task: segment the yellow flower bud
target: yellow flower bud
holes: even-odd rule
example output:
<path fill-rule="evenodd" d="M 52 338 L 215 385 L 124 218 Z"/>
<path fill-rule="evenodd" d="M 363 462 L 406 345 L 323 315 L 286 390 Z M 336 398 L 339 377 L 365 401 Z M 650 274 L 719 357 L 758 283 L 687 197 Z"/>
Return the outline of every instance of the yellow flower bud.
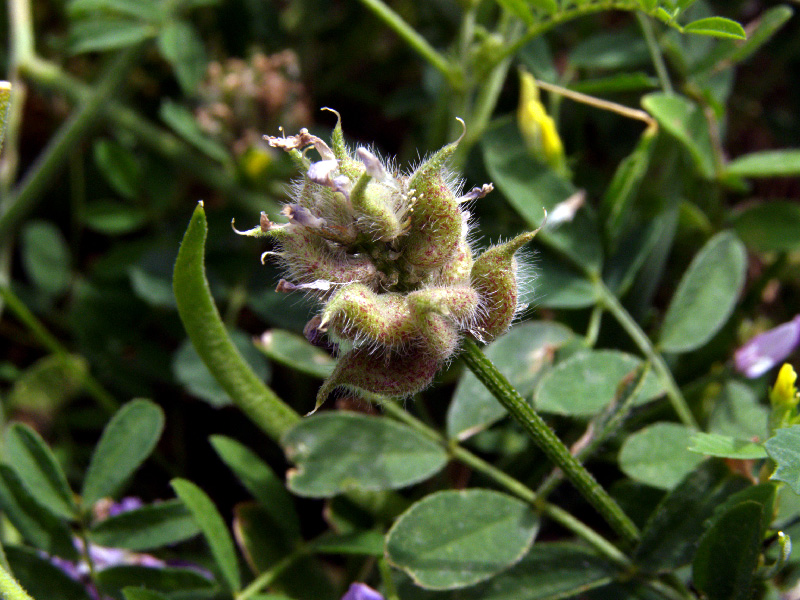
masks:
<path fill-rule="evenodd" d="M 520 100 L 517 113 L 518 126 L 528 149 L 536 159 L 548 165 L 557 172 L 563 175 L 567 173 L 564 149 L 554 121 L 547 113 L 545 108 L 540 99 L 539 92 L 534 76 L 529 73 L 520 69 Z"/>

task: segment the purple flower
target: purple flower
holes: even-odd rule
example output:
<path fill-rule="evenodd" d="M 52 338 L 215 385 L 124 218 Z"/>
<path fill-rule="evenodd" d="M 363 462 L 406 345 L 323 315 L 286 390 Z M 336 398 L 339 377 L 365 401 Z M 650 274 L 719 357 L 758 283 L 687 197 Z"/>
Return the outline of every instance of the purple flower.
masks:
<path fill-rule="evenodd" d="M 757 378 L 788 357 L 800 343 L 800 315 L 797 315 L 793 320 L 757 335 L 736 351 L 734 357 L 736 369 L 749 378 Z"/>
<path fill-rule="evenodd" d="M 384 600 L 384 597 L 379 593 L 365 584 L 361 583 L 352 583 L 347 593 L 343 596 L 341 600 Z"/>

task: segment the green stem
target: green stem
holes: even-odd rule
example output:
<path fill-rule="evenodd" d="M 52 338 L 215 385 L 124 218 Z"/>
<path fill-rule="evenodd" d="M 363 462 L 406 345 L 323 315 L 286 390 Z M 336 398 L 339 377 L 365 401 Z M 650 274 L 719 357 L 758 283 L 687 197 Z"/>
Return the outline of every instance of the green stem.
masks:
<path fill-rule="evenodd" d="M 5 600 L 33 600 L 32 598 L 9 573 L 6 569 L 0 566 L 0 596 Z"/>
<path fill-rule="evenodd" d="M 63 365 L 71 372 L 74 368 L 73 361 L 69 360 L 71 356 L 68 350 L 47 329 L 13 292 L 7 282 L 0 281 L 0 297 L 13 314 L 25 325 L 39 342 L 49 351 L 63 360 Z M 113 414 L 119 407 L 118 401 L 87 371 L 83 371 L 80 375 L 83 386 L 86 390 L 108 414 Z"/>
<path fill-rule="evenodd" d="M 683 424 L 690 428 L 698 430 L 699 426 L 662 356 L 657 352 L 648 337 L 622 305 L 618 299 L 599 278 L 594 279 L 596 291 L 599 300 L 621 325 L 651 364 L 665 387 L 667 395 L 675 411 Z"/>
<path fill-rule="evenodd" d="M 463 163 L 470 149 L 483 135 L 493 114 L 508 73 L 513 57 L 508 56 L 494 65 L 486 78 L 479 82 L 477 95 L 470 115 L 467 122 L 468 126 L 467 133 L 464 141 L 460 144 L 453 161 L 457 167 Z M 505 31 L 503 37 L 507 44 L 519 37 L 519 29 L 522 24 L 517 21 L 510 21 L 503 27 Z"/>
<path fill-rule="evenodd" d="M 593 4 L 587 4 L 557 13 L 548 19 L 530 27 L 522 37 L 507 46 L 497 59 L 499 61 L 513 56 L 530 41 L 549 30 L 567 21 L 594 13 L 613 10 L 623 10 L 632 11 L 640 8 L 637 2 L 629 0 L 610 0 L 606 2 L 597 2 Z"/>
<path fill-rule="evenodd" d="M 378 561 L 378 567 L 385 592 L 385 596 L 387 600 L 400 600 L 400 598 L 395 585 L 391 567 L 385 557 L 381 557 Z"/>
<path fill-rule="evenodd" d="M 449 441 L 440 433 L 417 419 L 390 399 L 381 398 L 380 405 L 387 414 L 408 425 L 417 431 L 446 448 L 452 457 L 493 480 L 498 484 L 521 499 L 531 504 L 545 515 L 582 538 L 605 556 L 624 567 L 630 567 L 630 561 L 622 552 L 592 529 L 578 520 L 569 513 L 538 497 L 534 491 L 519 481 L 453 441 Z"/>
<path fill-rule="evenodd" d="M 670 94 L 673 93 L 673 88 L 660 47 L 654 33 L 653 25 L 650 20 L 640 12 L 636 12 L 636 17 L 639 25 L 643 33 L 654 66 L 663 91 Z"/>
<path fill-rule="evenodd" d="M 457 89 L 463 85 L 463 75 L 445 57 L 434 48 L 398 14 L 381 0 L 360 0 L 368 8 L 408 44 L 415 51 L 432 66 L 442 73 L 452 87 Z"/>
<path fill-rule="evenodd" d="M 592 310 L 586 334 L 584 339 L 584 343 L 587 348 L 592 348 L 596 345 L 599 334 L 604 309 L 602 305 L 595 305 Z"/>
<path fill-rule="evenodd" d="M 635 544 L 639 539 L 640 535 L 637 527 L 593 477 L 575 458 L 544 421 L 522 397 L 484 354 L 473 340 L 467 339 L 464 343 L 462 357 L 469 368 L 510 414 L 525 430 L 551 461 L 563 471 L 565 475 L 585 498 L 626 542 Z"/>
<path fill-rule="evenodd" d="M 120 85 L 126 80 L 129 70 L 139 56 L 141 48 L 137 46 L 122 51 L 115 57 L 104 71 L 91 97 L 77 109 L 59 129 L 42 154 L 26 174 L 22 181 L 12 193 L 0 218 L 0 239 L 6 237 L 13 229 L 33 208 L 62 165 L 71 153 L 76 151 L 78 145 L 87 132 L 97 124 L 98 116 L 103 106 L 117 91 Z"/>

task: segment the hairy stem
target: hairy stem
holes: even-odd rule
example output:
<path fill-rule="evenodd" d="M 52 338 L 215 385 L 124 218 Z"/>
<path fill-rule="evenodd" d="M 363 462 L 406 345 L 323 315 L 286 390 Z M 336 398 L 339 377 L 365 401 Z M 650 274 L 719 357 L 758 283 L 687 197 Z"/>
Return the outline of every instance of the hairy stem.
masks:
<path fill-rule="evenodd" d="M 572 455 L 567 448 L 549 427 L 483 353 L 474 341 L 467 339 L 464 344 L 463 358 L 468 367 L 531 437 L 537 445 L 565 475 L 584 497 L 628 544 L 637 542 L 640 536 L 638 528 L 611 497 L 594 478 Z"/>

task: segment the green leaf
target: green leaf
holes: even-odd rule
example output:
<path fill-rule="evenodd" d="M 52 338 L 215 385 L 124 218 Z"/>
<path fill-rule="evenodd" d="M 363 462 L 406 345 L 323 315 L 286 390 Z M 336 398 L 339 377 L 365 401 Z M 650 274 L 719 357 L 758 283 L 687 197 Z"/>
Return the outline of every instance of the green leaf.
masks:
<path fill-rule="evenodd" d="M 122 589 L 125 600 L 169 600 L 169 597 L 154 591 L 139 587 L 126 587 Z"/>
<path fill-rule="evenodd" d="M 619 466 L 625 474 L 635 480 L 660 489 L 670 489 L 676 486 L 685 476 L 696 468 L 703 458 L 688 450 L 692 431 L 684 426 L 676 423 L 661 422 L 642 429 L 628 437 L 623 444 L 619 456 Z"/>
<path fill-rule="evenodd" d="M 261 504 L 272 517 L 276 525 L 285 531 L 289 539 L 296 539 L 300 537 L 300 523 L 294 504 L 283 483 L 263 461 L 251 450 L 232 438 L 217 435 L 210 438 L 211 443 L 217 453 L 223 461 L 233 472 L 243 485 Z"/>
<path fill-rule="evenodd" d="M 715 405 L 709 418 L 708 428 L 710 432 L 745 439 L 756 437 L 760 439 L 765 439 L 767 432 L 767 426 L 770 410 L 761 404 L 750 387 L 738 381 L 731 380 L 724 384 L 719 395 L 715 400 Z"/>
<path fill-rule="evenodd" d="M 143 506 L 105 519 L 91 528 L 89 532 L 91 541 L 102 546 L 127 549 L 133 551 L 144 551 L 174 544 L 187 540 L 199 534 L 200 530 L 191 514 L 183 503 L 177 500 L 171 500 Z"/>
<path fill-rule="evenodd" d="M 8 465 L 0 464 L 0 505 L 4 514 L 25 541 L 40 550 L 69 559 L 77 559 L 77 553 L 72 541 L 72 533 L 66 524 L 40 505 L 33 495 L 25 488 L 16 473 Z"/>
<path fill-rule="evenodd" d="M 266 332 L 255 342 L 256 348 L 263 352 L 270 359 L 280 364 L 308 375 L 324 379 L 331 374 L 336 361 L 327 353 L 309 343 L 305 337 L 280 329 L 273 329 Z"/>
<path fill-rule="evenodd" d="M 203 206 L 199 204 L 186 231 L 176 260 L 173 283 L 179 314 L 193 344 L 209 370 L 229 396 L 248 417 L 274 440 L 279 439 L 281 435 L 301 418 L 289 407 L 253 373 L 230 339 L 212 298 L 205 274 L 204 261 L 204 251 L 207 232 L 207 224 Z"/>
<path fill-rule="evenodd" d="M 525 0 L 496 0 L 499 5 L 510 13 L 522 20 L 526 25 L 530 26 L 534 24 L 535 20 L 527 1 Z"/>
<path fill-rule="evenodd" d="M 550 213 L 556 205 L 567 199 L 577 191 L 573 185 L 550 168 L 538 162 L 528 153 L 515 122 L 509 121 L 488 131 L 481 142 L 486 167 L 494 183 L 510 204 L 525 220 L 529 227 L 539 227 L 544 217 L 544 208 Z M 565 254 L 578 264 L 598 272 L 602 261 L 602 250 L 596 218 L 589 206 L 584 206 L 576 214 L 572 222 L 563 224 L 557 229 L 549 229 L 538 234 L 547 238 L 549 244 Z"/>
<path fill-rule="evenodd" d="M 123 235 L 140 229 L 147 223 L 148 217 L 146 210 L 139 207 L 126 204 L 117 200 L 102 199 L 91 201 L 87 203 L 83 217 L 88 228 L 99 233 L 110 236 Z"/>
<path fill-rule="evenodd" d="M 207 494 L 190 481 L 175 478 L 170 483 L 178 496 L 189 509 L 200 528 L 210 548 L 216 563 L 220 569 L 230 590 L 235 591 L 241 590 L 241 579 L 238 562 L 233 541 L 224 520 Z"/>
<path fill-rule="evenodd" d="M 157 30 L 153 25 L 136 20 L 125 18 L 91 18 L 74 21 L 70 29 L 68 44 L 71 52 L 77 54 L 88 52 L 105 51 L 122 48 L 134 45 L 155 36 Z"/>
<path fill-rule="evenodd" d="M 582 352 L 560 363 L 544 375 L 540 381 L 534 397 L 534 405 L 538 411 L 576 416 L 590 416 L 596 414 L 611 403 L 617 395 L 620 384 L 641 366 L 642 361 L 634 356 L 614 350 L 602 350 Z M 663 388 L 657 377 L 651 371 L 647 376 L 635 403 L 643 403 L 663 394 Z"/>
<path fill-rule="evenodd" d="M 623 297 L 629 290 L 635 281 L 637 276 L 647 263 L 649 257 L 653 254 L 664 231 L 674 228 L 677 211 L 666 211 L 649 220 L 646 224 L 636 225 L 624 234 L 618 242 L 615 253 L 608 260 L 604 274 L 604 280 L 608 288 L 618 297 Z"/>
<path fill-rule="evenodd" d="M 649 128 L 644 131 L 632 153 L 623 160 L 618 167 L 602 199 L 602 212 L 606 234 L 611 246 L 615 247 L 629 221 L 631 208 L 650 163 L 656 137 L 655 131 Z"/>
<path fill-rule="evenodd" d="M 459 600 L 510 600 L 514 599 L 535 600 L 554 600 L 560 598 L 582 597 L 589 590 L 606 585 L 619 575 L 619 569 L 609 561 L 599 556 L 587 548 L 573 542 L 536 543 L 529 553 L 515 566 L 489 581 L 467 589 L 459 593 Z"/>
<path fill-rule="evenodd" d="M 96 13 L 105 11 L 110 13 L 114 13 L 146 21 L 157 22 L 161 16 L 161 8 L 157 0 L 71 0 L 66 9 L 71 19 L 94 16 Z"/>
<path fill-rule="evenodd" d="M 758 459 L 767 457 L 767 453 L 762 444 L 756 443 L 751 441 L 736 439 L 732 437 L 715 433 L 707 433 L 699 432 L 694 434 L 691 440 L 690 451 L 705 455 L 728 458 L 741 459 Z"/>
<path fill-rule="evenodd" d="M 248 502 L 237 504 L 234 508 L 234 529 L 239 546 L 253 572 L 257 574 L 268 572 L 282 561 L 297 548 L 297 540 L 286 538 L 282 531 L 274 521 L 272 515 L 262 504 Z M 270 590 L 279 591 L 292 598 L 307 598 L 317 600 L 332 600 L 339 598 L 327 573 L 317 557 L 307 555 L 298 558 L 279 574 L 270 586 Z"/>
<path fill-rule="evenodd" d="M 796 202 L 784 201 L 771 201 L 749 207 L 733 216 L 732 224 L 737 234 L 747 246 L 762 252 L 791 252 L 800 249 L 800 206 Z"/>
<path fill-rule="evenodd" d="M 580 80 L 569 85 L 569 89 L 578 92 L 590 95 L 598 95 L 612 93 L 617 93 L 634 91 L 651 90 L 658 88 L 658 80 L 650 76 L 643 72 L 633 72 L 631 73 L 619 73 L 607 76 Z"/>
<path fill-rule="evenodd" d="M 57 516 L 68 519 L 76 518 L 77 510 L 66 477 L 55 457 L 38 433 L 26 425 L 14 422 L 6 431 L 5 459 L 12 467 L 21 480 L 28 492 L 36 498 L 38 502 Z"/>
<path fill-rule="evenodd" d="M 726 175 L 755 178 L 766 177 L 791 177 L 800 175 L 800 149 L 786 149 L 788 150 L 764 151 L 749 154 L 733 160 L 726 166 Z"/>
<path fill-rule="evenodd" d="M 630 31 L 603 32 L 587 37 L 575 45 L 569 55 L 569 61 L 573 66 L 584 69 L 623 70 L 630 71 L 637 67 L 647 64 L 650 58 L 646 43 L 642 36 Z"/>
<path fill-rule="evenodd" d="M 126 271 L 132 288 L 136 296 L 140 298 L 152 306 L 164 308 L 175 308 L 175 300 L 168 274 L 154 272 L 141 265 L 132 266 Z"/>
<path fill-rule="evenodd" d="M 169 567 L 157 568 L 130 565 L 109 567 L 98 572 L 96 578 L 99 589 L 103 594 L 116 598 L 122 597 L 122 589 L 129 587 L 138 587 L 165 594 L 180 593 L 187 597 L 192 597 L 193 592 L 206 592 L 213 588 L 213 583 L 194 569 Z"/>
<path fill-rule="evenodd" d="M 726 322 L 733 310 L 745 281 L 747 256 L 743 244 L 731 232 L 722 232 L 711 238 L 695 257 L 681 280 L 665 315 L 660 335 L 660 350 L 667 352 L 686 352 L 697 349 L 709 341 Z"/>
<path fill-rule="evenodd" d="M 743 27 L 735 21 L 721 17 L 708 17 L 691 22 L 682 27 L 684 32 L 724 38 L 742 39 L 746 39 L 747 35 Z"/>
<path fill-rule="evenodd" d="M 215 407 L 223 407 L 231 404 L 232 400 L 210 372 L 189 339 L 187 338 L 173 355 L 172 369 L 176 379 L 185 387 L 188 392 Z M 270 370 L 264 359 L 254 346 L 249 336 L 243 332 L 234 330 L 229 332 L 229 336 L 234 345 L 257 377 L 262 381 L 266 381 L 270 374 Z"/>
<path fill-rule="evenodd" d="M 681 96 L 659 93 L 654 93 L 646 96 L 642 99 L 642 105 L 658 122 L 661 127 L 680 142 L 690 154 L 700 174 L 707 179 L 713 178 L 715 171 L 714 162 L 708 123 L 701 110 L 696 104 Z"/>
<path fill-rule="evenodd" d="M 693 584 L 710 600 L 746 600 L 752 597 L 754 573 L 759 561 L 762 530 L 761 518 L 762 508 L 758 502 L 746 501 L 731 507 L 701 538 L 693 563 Z"/>
<path fill-rule="evenodd" d="M 21 254 L 22 264 L 26 273 L 33 283 L 44 293 L 50 295 L 56 295 L 65 291 L 69 285 L 70 277 L 70 254 L 65 240 L 59 229 L 49 222 L 39 221 L 31 221 L 24 226 L 21 233 Z"/>
<path fill-rule="evenodd" d="M 553 14 L 558 12 L 558 7 L 557 0 L 526 0 L 528 4 L 539 10 L 543 11 L 548 14 Z"/>
<path fill-rule="evenodd" d="M 204 133 L 199 127 L 193 113 L 186 108 L 166 98 L 162 103 L 159 112 L 160 118 L 182 138 L 197 149 L 218 162 L 227 163 L 230 159 L 230 155 L 226 149 Z"/>
<path fill-rule="evenodd" d="M 4 552 L 14 576 L 31 597 L 40 600 L 56 599 L 61 600 L 91 600 L 84 584 L 71 578 L 63 570 L 56 566 L 33 550 L 4 544 Z"/>
<path fill-rule="evenodd" d="M 785 5 L 779 5 L 766 10 L 753 22 L 748 25 L 747 32 L 748 36 L 746 41 L 736 40 L 723 40 L 715 44 L 715 48 L 699 63 L 692 66 L 695 73 L 700 73 L 724 66 L 734 65 L 745 60 L 751 56 L 770 40 L 774 35 L 793 15 L 793 9 Z"/>
<path fill-rule="evenodd" d="M 541 377 L 552 365 L 556 351 L 574 338 L 572 332 L 561 324 L 543 321 L 531 321 L 515 326 L 505 335 L 485 348 L 484 353 L 500 370 L 523 397 L 529 397 Z M 506 412 L 489 391 L 478 380 L 472 372 L 467 371 L 460 379 L 447 412 L 447 433 L 450 438 L 463 440 L 488 427 L 505 416 Z"/>
<path fill-rule="evenodd" d="M 119 143 L 106 139 L 100 139 L 94 145 L 93 150 L 95 162 L 98 166 L 108 182 L 115 191 L 125 198 L 132 199 L 138 195 L 140 182 L 142 177 L 141 167 L 135 156 L 126 148 Z"/>
<path fill-rule="evenodd" d="M 547 251 L 543 251 L 537 256 L 536 265 L 536 279 L 532 298 L 523 299 L 538 306 L 550 308 L 578 309 L 592 306 L 596 301 L 596 295 L 594 285 L 589 279 L 562 260 L 555 257 Z"/>
<path fill-rule="evenodd" d="M 318 553 L 356 555 L 382 557 L 384 553 L 384 535 L 377 531 L 358 531 L 344 534 L 330 532 L 319 537 L 313 543 L 314 551 Z"/>
<path fill-rule="evenodd" d="M 83 387 L 84 379 L 88 371 L 87 361 L 83 357 L 75 355 L 49 355 L 40 359 L 15 378 L 13 385 L 5 401 L 5 409 L 13 408 L 45 415 L 52 415 L 68 401 L 77 395 Z"/>
<path fill-rule="evenodd" d="M 185 94 L 191 95 L 205 76 L 207 64 L 205 49 L 202 40 L 193 26 L 185 21 L 173 21 L 166 25 L 158 37 L 158 44 L 161 54 L 173 66 L 177 78 Z"/>
<path fill-rule="evenodd" d="M 766 441 L 764 445 L 771 459 L 775 462 L 777 467 L 769 479 L 786 482 L 796 494 L 800 495 L 800 424 L 787 428 L 779 429 L 774 436 Z"/>
<path fill-rule="evenodd" d="M 287 456 L 297 467 L 288 473 L 288 487 L 294 494 L 311 497 L 330 497 L 348 490 L 381 490 L 401 488 L 426 479 L 441 470 L 449 460 L 446 451 L 438 444 L 409 427 L 387 419 L 346 412 L 337 412 L 316 415 L 302 420 L 283 437 L 282 444 Z"/>
<path fill-rule="evenodd" d="M 529 549 L 539 528 L 539 519 L 535 512 L 524 502 L 500 493 L 486 490 L 471 489 L 463 491 L 445 491 L 432 494 L 411 506 L 394 524 L 388 534 L 386 545 L 386 555 L 391 564 L 409 574 L 418 585 L 430 589 L 454 589 L 473 585 L 507 569 L 518 562 Z"/>
<path fill-rule="evenodd" d="M 651 572 L 669 571 L 690 562 L 695 551 L 697 541 L 703 532 L 703 523 L 712 516 L 714 510 L 731 495 L 749 486 L 748 481 L 742 477 L 733 476 L 722 461 L 706 460 L 699 468 L 689 475 L 669 494 L 662 500 L 649 520 L 642 534 L 642 539 L 634 554 L 636 563 Z"/>
<path fill-rule="evenodd" d="M 114 415 L 104 429 L 103 433 L 93 453 L 85 478 L 82 491 L 82 503 L 86 509 L 102 498 L 115 495 L 119 489 L 152 452 L 160 438 L 164 425 L 164 416 L 161 408 L 149 400 L 137 399 L 126 404 Z"/>
<path fill-rule="evenodd" d="M 769 529 L 775 514 L 775 504 L 779 488 L 785 487 L 777 483 L 773 482 L 769 482 L 749 486 L 740 491 L 729 496 L 723 503 L 716 507 L 712 516 L 707 523 L 708 526 L 713 526 L 729 510 L 733 507 L 745 501 L 752 501 L 758 503 L 762 508 L 761 516 L 762 536 Z"/>

